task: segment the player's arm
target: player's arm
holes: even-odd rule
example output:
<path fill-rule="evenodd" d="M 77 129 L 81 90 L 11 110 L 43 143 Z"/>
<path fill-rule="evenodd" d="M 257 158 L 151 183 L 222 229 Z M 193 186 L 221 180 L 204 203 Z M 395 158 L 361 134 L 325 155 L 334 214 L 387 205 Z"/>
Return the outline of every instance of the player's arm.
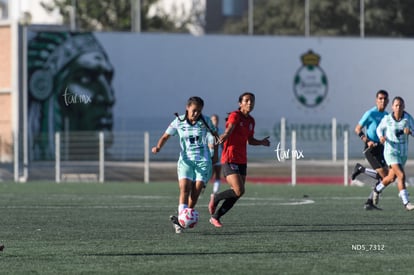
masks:
<path fill-rule="evenodd" d="M 362 125 L 358 124 L 357 124 L 355 128 L 355 132 L 360 138 L 364 143 L 368 143 L 369 141 L 368 137 L 365 134 L 363 130 L 364 127 Z"/>
<path fill-rule="evenodd" d="M 166 133 L 164 133 L 159 140 L 156 147 L 155 145 L 152 149 L 152 153 L 156 154 L 156 153 L 160 152 L 161 149 L 170 137 L 170 135 Z"/>
<path fill-rule="evenodd" d="M 217 162 L 218 162 L 218 142 L 217 142 L 215 137 L 210 133 L 208 133 L 207 136 L 208 143 L 208 147 L 210 151 L 211 159 L 212 157 L 212 162 L 213 164 Z"/>
<path fill-rule="evenodd" d="M 376 130 L 377 135 L 381 143 L 384 144 L 386 140 L 386 135 L 385 137 L 384 132 L 387 126 L 386 125 L 385 116 L 381 121 Z"/>
<path fill-rule="evenodd" d="M 410 135 L 414 136 L 414 120 L 412 116 L 410 114 L 406 113 L 408 118 L 408 127 L 404 128 L 404 132 L 406 135 Z"/>
<path fill-rule="evenodd" d="M 233 131 L 235 126 L 235 124 L 229 123 L 228 123 L 226 128 L 223 134 L 219 136 L 221 137 L 220 138 L 219 142 L 221 143 L 225 142 Z"/>
<path fill-rule="evenodd" d="M 263 139 L 259 140 L 255 138 L 253 136 L 248 139 L 248 144 L 251 145 L 257 145 L 270 146 L 270 142 L 269 139 L 270 137 L 268 136 Z"/>

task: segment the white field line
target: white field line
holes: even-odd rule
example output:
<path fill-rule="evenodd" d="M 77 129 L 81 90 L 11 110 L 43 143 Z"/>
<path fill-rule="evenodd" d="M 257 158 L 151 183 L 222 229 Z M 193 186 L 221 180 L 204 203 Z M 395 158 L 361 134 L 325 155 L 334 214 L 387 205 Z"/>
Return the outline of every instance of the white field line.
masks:
<path fill-rule="evenodd" d="M 129 199 L 146 200 L 145 204 L 140 203 L 138 200 L 136 204 L 130 202 L 123 204 L 110 204 L 82 205 L 34 205 L 30 204 L 26 205 L 8 205 L 1 207 L 0 205 L 0 209 L 124 209 L 147 208 L 154 208 L 154 204 L 150 204 L 152 200 L 157 200 L 171 198 L 173 196 L 152 196 L 148 195 L 144 196 L 140 195 L 128 195 L 124 196 L 110 196 L 112 201 L 118 199 Z M 274 205 L 285 206 L 292 206 L 312 204 L 318 201 L 337 200 L 364 200 L 368 197 L 326 197 L 300 198 L 264 198 L 242 197 L 237 204 L 239 206 L 270 206 Z M 198 203 L 196 208 L 207 208 L 207 204 Z M 393 199 L 392 196 L 381 197 L 381 200 Z M 173 206 L 161 206 L 157 205 L 156 208 L 171 208 Z M 83 197 L 75 201 L 87 201 L 87 198 Z M 72 197 L 71 202 L 73 203 L 74 201 Z M 69 197 L 68 195 L 63 197 Z"/>

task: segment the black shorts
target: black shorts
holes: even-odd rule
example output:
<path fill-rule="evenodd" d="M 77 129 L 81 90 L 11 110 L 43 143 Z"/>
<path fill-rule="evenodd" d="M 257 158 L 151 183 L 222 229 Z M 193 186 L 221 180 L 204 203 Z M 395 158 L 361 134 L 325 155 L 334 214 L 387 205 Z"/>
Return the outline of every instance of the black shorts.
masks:
<path fill-rule="evenodd" d="M 225 177 L 232 174 L 238 174 L 242 176 L 246 176 L 247 172 L 247 164 L 226 163 L 225 163 L 223 163 L 222 166 L 223 173 Z"/>
<path fill-rule="evenodd" d="M 364 153 L 367 160 L 369 162 L 373 169 L 377 169 L 382 168 L 387 166 L 384 157 L 383 153 L 384 151 L 384 145 L 382 144 L 377 144 L 376 146 L 369 149 L 368 150 L 366 146 Z"/>

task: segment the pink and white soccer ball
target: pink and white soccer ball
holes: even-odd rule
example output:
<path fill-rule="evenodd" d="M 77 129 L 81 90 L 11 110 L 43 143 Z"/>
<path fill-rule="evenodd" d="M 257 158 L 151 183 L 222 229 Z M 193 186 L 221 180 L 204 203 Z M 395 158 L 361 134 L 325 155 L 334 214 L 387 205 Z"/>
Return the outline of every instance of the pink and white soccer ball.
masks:
<path fill-rule="evenodd" d="M 185 208 L 179 212 L 178 220 L 180 224 L 183 228 L 192 228 L 197 224 L 199 219 L 199 215 L 198 211 L 192 208 Z"/>

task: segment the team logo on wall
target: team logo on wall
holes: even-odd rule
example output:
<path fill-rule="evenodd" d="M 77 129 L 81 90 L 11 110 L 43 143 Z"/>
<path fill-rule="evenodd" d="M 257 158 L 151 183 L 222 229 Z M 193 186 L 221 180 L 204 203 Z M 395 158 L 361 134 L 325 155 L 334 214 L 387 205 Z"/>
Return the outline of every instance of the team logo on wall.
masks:
<path fill-rule="evenodd" d="M 310 49 L 308 52 L 301 55 L 301 59 L 302 65 L 298 70 L 294 78 L 294 93 L 296 98 L 300 103 L 306 107 L 316 107 L 322 103 L 325 99 L 327 95 L 328 91 L 328 83 L 327 76 L 319 65 L 320 61 L 320 55 L 316 54 Z"/>

